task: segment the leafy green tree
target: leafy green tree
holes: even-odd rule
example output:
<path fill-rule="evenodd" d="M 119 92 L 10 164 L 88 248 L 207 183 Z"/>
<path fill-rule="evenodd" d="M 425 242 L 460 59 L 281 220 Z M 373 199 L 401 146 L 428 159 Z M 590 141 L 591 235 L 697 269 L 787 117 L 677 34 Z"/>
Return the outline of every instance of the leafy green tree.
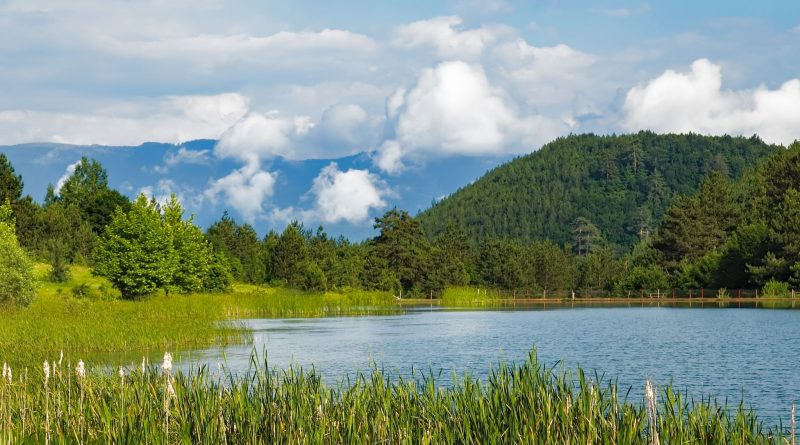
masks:
<path fill-rule="evenodd" d="M 523 269 L 523 250 L 519 243 L 510 240 L 491 238 L 480 243 L 477 269 L 482 282 L 487 285 L 508 289 L 522 288 L 526 286 Z"/>
<path fill-rule="evenodd" d="M 223 254 L 216 252 L 218 253 L 213 253 L 207 273 L 203 276 L 203 290 L 206 292 L 226 292 L 230 290 L 233 280 L 233 278 L 227 266 L 227 260 Z"/>
<path fill-rule="evenodd" d="M 534 242 L 526 248 L 524 263 L 527 267 L 525 274 L 530 282 L 536 287 L 547 290 L 570 289 L 577 287 L 575 279 L 576 273 L 574 265 L 565 249 L 561 248 L 549 240 Z"/>
<path fill-rule="evenodd" d="M 94 273 L 108 278 L 114 287 L 118 289 L 124 298 L 132 299 L 149 294 L 159 288 L 171 283 L 174 271 L 173 239 L 170 232 L 163 223 L 157 203 L 147 199 L 144 195 L 140 195 L 126 214 L 120 207 L 115 211 L 112 221 L 107 227 L 96 248 L 94 258 Z"/>
<path fill-rule="evenodd" d="M 311 260 L 306 260 L 301 265 L 300 270 L 302 279 L 301 279 L 299 287 L 304 290 L 311 291 L 319 291 L 323 292 L 327 290 L 328 284 L 326 276 L 323 270 L 317 264 L 317 263 Z"/>
<path fill-rule="evenodd" d="M 256 231 L 248 224 L 241 225 L 229 217 L 226 211 L 220 220 L 211 225 L 206 232 L 206 237 L 211 243 L 215 251 L 223 253 L 228 260 L 229 267 L 235 278 L 240 281 L 257 284 L 267 282 L 269 270 L 267 263 L 267 254 L 264 243 L 259 240 Z"/>
<path fill-rule="evenodd" d="M 36 282 L 33 272 L 33 266 L 30 260 L 20 246 L 17 240 L 15 230 L 15 222 L 8 198 L 4 204 L 0 205 L 0 252 L 3 252 L 0 256 L 0 304 L 18 305 L 25 306 L 29 305 L 36 295 Z"/>
<path fill-rule="evenodd" d="M 433 271 L 440 275 L 440 281 L 446 284 L 459 286 L 469 284 L 472 280 L 476 267 L 476 255 L 474 247 L 470 242 L 464 229 L 450 224 L 434 241 L 434 247 L 435 251 L 432 260 Z"/>
<path fill-rule="evenodd" d="M 169 284 L 184 292 L 195 292 L 203 290 L 205 278 L 209 271 L 212 260 L 212 249 L 199 228 L 193 224 L 193 217 L 184 220 L 184 211 L 176 195 L 172 194 L 169 201 L 163 206 L 163 216 L 165 227 L 169 237 L 172 241 L 171 258 L 173 273 Z"/>

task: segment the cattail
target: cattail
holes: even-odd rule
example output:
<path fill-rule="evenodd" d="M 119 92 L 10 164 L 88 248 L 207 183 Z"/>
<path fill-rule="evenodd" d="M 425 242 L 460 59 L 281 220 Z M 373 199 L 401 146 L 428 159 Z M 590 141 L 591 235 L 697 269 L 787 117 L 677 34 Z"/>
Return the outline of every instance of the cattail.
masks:
<path fill-rule="evenodd" d="M 49 445 L 50 441 L 50 428 L 49 405 L 49 395 L 48 386 L 50 375 L 50 366 L 48 362 L 44 360 L 43 367 L 44 378 L 45 400 L 46 421 L 45 438 L 45 444 Z"/>
<path fill-rule="evenodd" d="M 657 427 L 657 421 L 658 417 L 657 408 L 657 390 L 650 380 L 647 378 L 645 386 L 645 395 L 650 427 L 651 445 L 660 445 Z"/>
<path fill-rule="evenodd" d="M 76 373 L 78 377 L 82 380 L 85 379 L 86 374 L 85 369 L 84 361 L 80 360 L 79 361 L 76 367 Z"/>
<path fill-rule="evenodd" d="M 790 426 L 791 430 L 790 435 L 791 441 L 791 445 L 795 445 L 795 407 L 794 402 L 792 402 L 791 409 L 791 424 Z"/>
<path fill-rule="evenodd" d="M 164 425 L 165 437 L 168 441 L 169 435 L 169 411 L 170 399 L 175 396 L 175 391 L 171 379 L 170 374 L 172 367 L 172 356 L 170 352 L 165 352 L 162 365 L 162 371 L 165 381 L 164 405 L 165 421 Z"/>
<path fill-rule="evenodd" d="M 165 352 L 163 359 L 162 368 L 163 372 L 167 375 L 169 375 L 171 371 L 172 367 L 172 357 L 171 353 L 167 352 Z"/>

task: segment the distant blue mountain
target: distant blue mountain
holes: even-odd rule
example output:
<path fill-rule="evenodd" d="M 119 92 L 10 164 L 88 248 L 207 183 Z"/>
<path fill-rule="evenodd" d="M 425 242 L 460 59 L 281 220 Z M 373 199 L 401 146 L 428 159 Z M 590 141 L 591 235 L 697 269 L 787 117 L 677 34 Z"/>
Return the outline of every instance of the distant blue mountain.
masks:
<path fill-rule="evenodd" d="M 237 161 L 216 159 L 213 155 L 215 140 L 195 140 L 178 145 L 148 142 L 138 146 L 85 146 L 44 143 L 34 143 L 0 147 L 25 182 L 25 192 L 38 201 L 43 200 L 48 184 L 55 184 L 65 173 L 68 166 L 84 156 L 96 159 L 108 170 L 110 185 L 133 198 L 145 187 L 152 187 L 157 194 L 159 181 L 167 181 L 186 197 L 184 204 L 196 217 L 195 221 L 202 227 L 207 227 L 227 210 L 232 216 L 242 219 L 235 211 L 221 202 L 215 206 L 206 201 L 199 205 L 191 197 L 199 196 L 209 186 L 209 181 L 223 177 L 242 165 Z M 395 193 L 386 199 L 389 208 L 395 206 L 414 214 L 429 207 L 436 200 L 448 195 L 481 176 L 490 169 L 510 159 L 506 157 L 453 157 L 431 160 L 423 165 L 411 168 L 397 176 L 380 175 Z M 340 158 L 296 161 L 277 158 L 265 163 L 264 168 L 279 173 L 271 204 L 280 207 L 308 208 L 313 204 L 306 196 L 320 170 L 335 161 L 340 170 L 365 169 L 378 174 L 367 154 L 363 153 Z M 347 223 L 325 224 L 318 221 L 304 221 L 311 228 L 322 224 L 331 235 L 344 235 L 355 240 L 374 235 L 372 220 L 356 225 Z M 283 223 L 265 220 L 254 223 L 257 231 L 262 234 L 271 229 L 282 230 Z M 176 158 L 180 151 L 194 155 L 193 163 L 177 162 L 169 166 L 167 160 Z M 379 216 L 385 209 L 373 212 Z"/>

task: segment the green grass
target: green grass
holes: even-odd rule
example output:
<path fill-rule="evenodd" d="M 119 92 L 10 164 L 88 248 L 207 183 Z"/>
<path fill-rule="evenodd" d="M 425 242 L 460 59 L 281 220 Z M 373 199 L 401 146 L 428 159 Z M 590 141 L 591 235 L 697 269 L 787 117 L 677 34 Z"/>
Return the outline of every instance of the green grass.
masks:
<path fill-rule="evenodd" d="M 233 342 L 248 342 L 252 335 L 232 320 L 251 317 L 316 317 L 334 315 L 360 315 L 391 312 L 399 310 L 389 294 L 359 291 L 315 294 L 279 288 L 235 284 L 233 292 L 225 294 L 156 295 L 137 301 L 119 300 L 106 280 L 91 275 L 89 268 L 73 267 L 69 282 L 59 284 L 46 282 L 48 266 L 37 264 L 36 271 L 41 280 L 38 296 L 28 308 L 0 307 L 0 359 L 17 366 L 35 363 L 42 357 L 57 357 L 62 349 L 67 355 L 112 362 L 141 360 L 142 354 L 159 354 L 166 350 L 181 350 Z M 71 290 L 81 284 L 86 284 L 94 298 L 76 298 Z"/>
<path fill-rule="evenodd" d="M 541 364 L 533 352 L 527 361 L 516 366 L 496 365 L 485 382 L 469 376 L 459 377 L 453 386 L 443 388 L 431 374 L 417 374 L 410 380 L 394 380 L 377 369 L 332 386 L 326 385 L 317 373 L 297 368 L 276 371 L 255 357 L 248 372 L 236 375 L 199 368 L 187 374 L 167 375 L 156 367 L 128 369 L 123 378 L 103 372 L 81 379 L 67 363 L 55 364 L 49 381 L 44 385 L 41 365 L 0 384 L 0 441 L 13 443 L 50 441 L 54 443 L 206 443 L 210 444 L 335 443 L 445 444 L 498 443 L 579 444 L 646 444 L 656 432 L 663 444 L 785 444 L 781 431 L 765 427 L 752 411 L 740 407 L 731 410 L 708 400 L 691 402 L 668 386 L 658 393 L 657 415 L 652 425 L 643 401 L 628 401 L 613 383 L 590 381 L 582 371 L 556 371 Z"/>

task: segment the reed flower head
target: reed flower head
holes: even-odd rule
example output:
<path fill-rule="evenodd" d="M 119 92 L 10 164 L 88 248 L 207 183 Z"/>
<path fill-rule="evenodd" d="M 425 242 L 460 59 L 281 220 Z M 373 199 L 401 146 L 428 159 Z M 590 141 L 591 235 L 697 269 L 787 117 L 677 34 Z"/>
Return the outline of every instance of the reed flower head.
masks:
<path fill-rule="evenodd" d="M 63 348 L 60 352 L 60 356 L 58 364 L 61 365 L 63 361 L 64 356 L 63 352 Z"/>
<path fill-rule="evenodd" d="M 167 374 L 171 372 L 172 368 L 172 357 L 171 353 L 167 352 L 165 352 L 163 359 L 162 368 L 163 372 Z"/>
<path fill-rule="evenodd" d="M 143 357 L 141 364 L 141 373 L 144 374 L 146 370 L 146 357 Z"/>
<path fill-rule="evenodd" d="M 80 359 L 76 367 L 76 372 L 78 377 L 82 379 L 84 379 L 86 375 L 84 362 Z"/>
<path fill-rule="evenodd" d="M 7 381 L 10 385 L 12 382 L 12 370 L 10 366 L 8 366 L 7 371 L 7 376 L 6 374 Z"/>
<path fill-rule="evenodd" d="M 121 381 L 124 381 L 125 375 L 125 371 L 123 367 L 121 365 L 118 372 L 119 378 L 120 376 Z"/>
<path fill-rule="evenodd" d="M 167 386 L 166 388 L 167 396 L 171 398 L 176 396 L 176 393 L 171 378 L 170 378 L 168 379 L 167 380 Z"/>
<path fill-rule="evenodd" d="M 2 371 L 2 379 L 5 380 L 7 375 L 8 366 L 5 361 L 3 364 Z"/>

